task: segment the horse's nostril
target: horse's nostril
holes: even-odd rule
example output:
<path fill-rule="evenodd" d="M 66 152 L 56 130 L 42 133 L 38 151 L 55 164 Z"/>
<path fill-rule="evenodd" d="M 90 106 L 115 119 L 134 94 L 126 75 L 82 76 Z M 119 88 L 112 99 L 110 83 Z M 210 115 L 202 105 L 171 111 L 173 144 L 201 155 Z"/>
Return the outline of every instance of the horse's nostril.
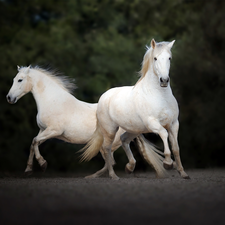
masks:
<path fill-rule="evenodd" d="M 164 80 L 161 76 L 160 81 L 162 83 L 168 83 L 169 82 L 169 78 L 165 79 Z"/>
<path fill-rule="evenodd" d="M 9 95 L 6 96 L 6 97 L 9 102 L 11 99 Z"/>

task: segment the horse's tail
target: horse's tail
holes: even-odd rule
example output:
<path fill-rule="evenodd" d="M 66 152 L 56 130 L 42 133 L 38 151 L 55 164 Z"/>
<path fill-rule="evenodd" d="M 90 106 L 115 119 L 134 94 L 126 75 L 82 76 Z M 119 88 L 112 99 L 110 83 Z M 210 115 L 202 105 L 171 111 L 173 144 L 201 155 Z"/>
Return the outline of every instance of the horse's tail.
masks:
<path fill-rule="evenodd" d="M 153 168 L 156 171 L 157 177 L 161 178 L 166 177 L 168 176 L 167 171 L 164 169 L 162 161 L 164 160 L 164 156 L 163 158 L 164 153 L 155 148 L 153 144 L 146 139 L 143 135 L 139 135 L 136 139 L 137 139 L 137 143 L 139 151 L 144 158 Z"/>
<path fill-rule="evenodd" d="M 102 135 L 98 121 L 97 119 L 97 124 L 96 129 L 88 143 L 78 152 L 83 152 L 80 160 L 81 162 L 86 161 L 90 161 L 93 157 L 97 155 L 101 148 L 103 143 L 103 135 Z"/>

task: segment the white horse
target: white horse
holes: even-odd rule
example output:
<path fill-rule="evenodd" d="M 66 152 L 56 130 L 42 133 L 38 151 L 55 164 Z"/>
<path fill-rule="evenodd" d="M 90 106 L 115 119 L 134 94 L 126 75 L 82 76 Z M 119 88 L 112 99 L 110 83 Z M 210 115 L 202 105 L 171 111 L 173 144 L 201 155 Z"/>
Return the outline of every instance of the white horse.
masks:
<path fill-rule="evenodd" d="M 178 105 L 176 100 L 172 93 L 169 81 L 169 75 L 170 63 L 172 56 L 170 51 L 175 41 L 169 42 L 164 42 L 156 43 L 153 38 L 151 42 L 151 47 L 147 49 L 142 63 L 141 76 L 135 86 L 113 88 L 104 93 L 99 99 L 97 111 L 97 128 L 91 140 L 87 146 L 83 148 L 83 160 L 89 160 L 97 154 L 101 145 L 105 153 L 106 162 L 108 166 L 109 174 L 113 179 L 119 179 L 115 173 L 112 166 L 112 161 L 110 153 L 112 144 L 116 133 L 119 127 L 123 128 L 126 132 L 121 137 L 122 144 L 125 149 L 130 150 L 129 142 L 142 133 L 147 133 L 151 132 L 159 134 L 164 144 L 164 153 L 165 157 L 163 164 L 166 169 L 171 169 L 173 166 L 173 161 L 171 158 L 171 154 L 168 143 L 168 136 L 171 143 L 173 153 L 175 158 L 177 169 L 182 177 L 188 179 L 189 177 L 185 172 L 181 163 L 177 139 L 179 123 L 178 120 Z"/>
<path fill-rule="evenodd" d="M 38 111 L 37 116 L 37 123 L 40 129 L 38 135 L 34 138 L 30 148 L 30 153 L 25 171 L 26 175 L 32 174 L 33 160 L 34 154 L 43 171 L 45 171 L 47 167 L 47 162 L 40 154 L 38 146 L 49 138 L 56 138 L 70 143 L 79 144 L 86 144 L 90 139 L 96 128 L 96 114 L 97 104 L 92 104 L 81 101 L 75 98 L 71 93 L 75 86 L 69 79 L 64 76 L 58 76 L 52 71 L 45 70 L 37 66 L 33 68 L 29 66 L 30 67 L 18 67 L 18 73 L 14 79 L 13 84 L 7 96 L 8 103 L 15 104 L 21 97 L 30 92 L 32 93 L 36 102 Z M 160 157 L 153 152 L 153 164 L 151 161 L 152 156 L 145 157 L 146 154 L 152 154 L 149 152 L 143 154 L 146 159 L 156 170 L 159 177 L 163 173 L 160 164 Z M 135 165 L 135 160 L 131 151 L 127 150 L 126 153 L 129 159 L 129 162 L 126 166 L 127 171 L 133 172 Z M 121 146 L 120 135 L 125 132 L 120 128 L 112 145 L 112 158 L 113 156 L 113 152 Z M 91 178 L 101 176 L 107 169 L 107 164 L 99 171 L 89 177 Z M 144 145 L 142 151 L 146 151 Z M 105 154 L 101 151 L 103 158 Z M 144 140 L 141 136 L 140 140 Z M 142 148 L 142 144 L 138 146 Z M 159 165 L 154 166 L 155 163 Z"/>

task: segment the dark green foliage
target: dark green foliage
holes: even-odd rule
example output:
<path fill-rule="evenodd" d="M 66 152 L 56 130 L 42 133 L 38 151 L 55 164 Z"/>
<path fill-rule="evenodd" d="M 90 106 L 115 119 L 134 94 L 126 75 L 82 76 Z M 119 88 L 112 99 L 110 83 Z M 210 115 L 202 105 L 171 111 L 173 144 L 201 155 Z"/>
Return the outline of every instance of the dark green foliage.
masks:
<path fill-rule="evenodd" d="M 51 66 L 76 79 L 77 89 L 75 94 L 78 99 L 89 102 L 97 102 L 101 94 L 111 87 L 126 85 L 133 85 L 137 80 L 137 73 L 140 69 L 143 56 L 145 52 L 145 45 L 149 45 L 152 38 L 158 41 L 176 41 L 172 50 L 173 54 L 173 59 L 171 67 L 171 84 L 175 95 L 180 105 L 180 127 L 179 140 L 181 151 L 181 156 L 185 166 L 196 167 L 223 166 L 224 150 L 225 123 L 223 117 L 225 113 L 224 99 L 225 93 L 224 83 L 225 33 L 224 15 L 225 7 L 224 1 L 201 1 L 175 0 L 157 1 L 139 0 L 131 1 L 119 0 L 115 1 L 109 0 L 69 0 L 65 1 L 55 0 L 35 0 L 31 1 L 1 0 L 0 5 L 0 73 L 1 78 L 0 113 L 1 138 L 0 143 L 0 170 L 21 170 L 25 169 L 27 159 L 32 138 L 39 132 L 36 123 L 36 105 L 33 98 L 30 94 L 24 97 L 15 105 L 9 105 L 6 101 L 5 97 L 17 72 L 16 65 L 26 66 L 30 65 Z M 93 162 L 79 165 L 75 152 L 81 147 L 53 141 L 49 141 L 39 148 L 53 170 L 74 170 L 80 168 L 101 167 L 104 163 L 99 155 Z M 117 151 L 116 158 L 119 168 L 124 167 L 127 160 L 124 151 Z M 143 163 L 140 157 L 137 162 Z M 135 157 L 140 156 L 135 151 Z"/>

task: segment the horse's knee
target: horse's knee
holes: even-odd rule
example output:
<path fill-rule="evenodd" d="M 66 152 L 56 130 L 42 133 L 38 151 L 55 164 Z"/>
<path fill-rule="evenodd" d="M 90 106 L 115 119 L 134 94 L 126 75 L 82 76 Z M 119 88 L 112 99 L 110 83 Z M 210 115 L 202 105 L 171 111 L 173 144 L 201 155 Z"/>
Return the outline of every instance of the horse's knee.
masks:
<path fill-rule="evenodd" d="M 125 132 L 126 133 L 123 133 L 120 137 L 120 139 L 123 145 L 124 143 L 129 144 L 135 137 L 135 136 Z"/>
<path fill-rule="evenodd" d="M 126 133 L 125 133 L 121 135 L 120 138 L 121 142 L 123 143 L 127 140 Z"/>
<path fill-rule="evenodd" d="M 166 129 L 164 128 L 160 130 L 159 133 L 159 134 L 162 139 L 163 140 L 167 140 L 168 138 L 168 133 Z"/>
<path fill-rule="evenodd" d="M 37 137 L 33 138 L 31 146 L 32 146 L 32 149 L 37 143 L 37 139 L 35 138 Z"/>

